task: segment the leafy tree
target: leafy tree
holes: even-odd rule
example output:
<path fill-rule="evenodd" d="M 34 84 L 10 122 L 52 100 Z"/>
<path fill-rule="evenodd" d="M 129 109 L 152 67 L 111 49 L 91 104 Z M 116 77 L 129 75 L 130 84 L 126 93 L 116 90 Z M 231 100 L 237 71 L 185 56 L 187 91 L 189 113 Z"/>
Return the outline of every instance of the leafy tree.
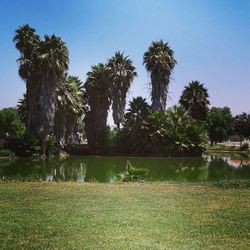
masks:
<path fill-rule="evenodd" d="M 112 86 L 111 88 L 112 90 L 112 104 L 113 116 L 114 122 L 119 129 L 120 127 L 121 122 L 122 123 L 124 116 L 126 101 L 126 95 L 130 87 L 133 80 L 137 75 L 135 71 L 135 67 L 132 65 L 132 61 L 127 57 L 129 56 L 124 56 L 124 53 L 122 53 L 118 51 L 119 52 L 116 52 L 114 56 L 108 60 L 108 64 L 107 64 L 110 69 L 110 75 L 109 75 Z"/>
<path fill-rule="evenodd" d="M 168 43 L 165 43 L 161 40 L 153 42 L 152 43 L 147 52 L 144 53 L 143 62 L 148 72 L 150 73 L 152 89 L 151 97 L 152 99 L 152 110 L 165 110 L 168 92 L 168 89 L 170 81 L 170 76 L 172 71 L 177 63 L 175 59 L 173 50 L 169 47 Z"/>
<path fill-rule="evenodd" d="M 191 81 L 185 88 L 180 98 L 179 102 L 184 109 L 188 111 L 194 119 L 199 120 L 206 120 L 209 109 L 208 110 L 208 105 L 210 104 L 209 100 L 209 96 L 207 90 L 204 86 L 204 84 L 203 84 L 198 81 Z"/>
<path fill-rule="evenodd" d="M 85 120 L 85 124 L 86 134 L 88 141 L 89 146 L 94 150 L 100 149 L 102 148 L 107 127 L 107 121 L 108 111 L 111 101 L 111 92 L 109 78 L 110 71 L 106 64 L 100 64 L 93 66 L 91 70 L 87 74 L 87 79 L 84 85 L 85 90 L 86 94 L 86 98 L 88 109 L 86 113 Z"/>
<path fill-rule="evenodd" d="M 238 115 L 236 115 L 233 119 L 233 127 L 234 133 L 240 136 L 242 142 L 243 139 L 246 138 L 250 137 L 250 113 L 248 114 L 244 112 L 242 114 Z"/>
<path fill-rule="evenodd" d="M 25 124 L 23 123 L 18 115 L 17 110 L 14 108 L 5 108 L 0 111 L 0 138 L 5 140 L 9 140 L 21 137 L 24 134 L 25 130 Z"/>
<path fill-rule="evenodd" d="M 212 108 L 209 112 L 208 117 L 208 132 L 211 145 L 215 142 L 221 142 L 227 139 L 232 129 L 232 124 L 233 118 L 231 113 L 230 108 L 226 107 L 221 108 L 213 107 Z"/>

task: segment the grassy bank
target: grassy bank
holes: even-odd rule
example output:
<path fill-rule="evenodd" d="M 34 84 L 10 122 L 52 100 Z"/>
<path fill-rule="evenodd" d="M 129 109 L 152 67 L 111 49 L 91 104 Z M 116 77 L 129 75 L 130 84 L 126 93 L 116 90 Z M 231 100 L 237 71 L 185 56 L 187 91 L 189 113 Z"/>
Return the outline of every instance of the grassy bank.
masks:
<path fill-rule="evenodd" d="M 250 149 L 242 150 L 241 151 L 240 147 L 234 146 L 227 146 L 223 144 L 216 144 L 212 146 L 208 145 L 205 152 L 208 153 L 215 153 L 219 154 L 228 153 L 232 154 L 248 156 L 250 157 Z"/>
<path fill-rule="evenodd" d="M 0 229 L 1 249 L 46 249 L 162 249 L 250 249 L 250 217 L 249 213 L 250 205 L 250 189 L 223 189 L 181 184 L 177 185 L 165 184 L 103 184 L 49 183 L 8 183 L 0 182 Z"/>

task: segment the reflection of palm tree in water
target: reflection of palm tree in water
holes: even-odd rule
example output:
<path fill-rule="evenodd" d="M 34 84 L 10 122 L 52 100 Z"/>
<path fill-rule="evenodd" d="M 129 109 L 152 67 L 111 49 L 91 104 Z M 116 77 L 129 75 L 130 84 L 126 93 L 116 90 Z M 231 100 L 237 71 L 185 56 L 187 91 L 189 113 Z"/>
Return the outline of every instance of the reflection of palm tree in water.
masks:
<path fill-rule="evenodd" d="M 77 182 L 81 182 L 83 183 L 85 179 L 87 171 L 87 163 L 81 162 L 78 169 L 77 168 L 76 176 L 76 180 Z"/>
<path fill-rule="evenodd" d="M 48 181 L 71 181 L 84 182 L 85 177 L 86 175 L 87 167 L 86 163 L 77 161 L 73 162 L 69 160 L 57 161 L 59 160 L 51 160 L 44 162 L 44 169 L 46 169 L 46 175 L 45 179 Z"/>

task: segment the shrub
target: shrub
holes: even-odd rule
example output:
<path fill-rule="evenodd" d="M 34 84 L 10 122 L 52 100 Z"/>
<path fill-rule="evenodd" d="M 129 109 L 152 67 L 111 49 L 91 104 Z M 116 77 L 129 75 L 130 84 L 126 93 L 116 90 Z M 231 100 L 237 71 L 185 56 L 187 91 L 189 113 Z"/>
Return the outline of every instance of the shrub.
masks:
<path fill-rule="evenodd" d="M 207 135 L 203 122 L 195 121 L 183 108 L 175 106 L 167 110 L 166 112 L 162 111 L 151 111 L 144 99 L 136 98 L 130 104 L 130 108 L 125 116 L 124 126 L 119 133 L 117 139 L 117 149 L 122 153 L 143 155 L 148 154 L 161 156 L 168 155 L 176 156 L 193 155 L 201 155 L 207 142 Z M 134 105 L 138 103 L 138 100 L 140 105 Z"/>
<path fill-rule="evenodd" d="M 248 150 L 249 148 L 249 144 L 248 143 L 244 143 L 240 146 L 240 150 L 245 151 L 243 150 Z"/>
<path fill-rule="evenodd" d="M 11 150 L 7 149 L 0 149 L 0 157 L 10 157 L 14 155 L 14 154 Z"/>

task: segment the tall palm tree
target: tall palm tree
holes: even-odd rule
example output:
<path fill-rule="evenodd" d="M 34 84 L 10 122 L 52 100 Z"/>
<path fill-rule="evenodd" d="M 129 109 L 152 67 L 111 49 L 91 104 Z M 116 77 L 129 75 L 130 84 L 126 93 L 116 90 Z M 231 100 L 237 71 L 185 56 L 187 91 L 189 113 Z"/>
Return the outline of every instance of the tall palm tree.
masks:
<path fill-rule="evenodd" d="M 81 80 L 77 77 L 73 76 L 69 76 L 63 84 L 58 88 L 57 93 L 57 98 L 55 120 L 55 128 L 54 132 L 56 136 L 57 143 L 60 148 L 71 145 L 73 143 L 77 133 L 79 124 L 85 108 L 83 96 L 84 96 L 83 86 Z"/>
<path fill-rule="evenodd" d="M 152 110 L 165 110 L 169 85 L 170 81 L 170 76 L 172 71 L 177 63 L 175 59 L 173 50 L 169 47 L 168 43 L 165 43 L 161 40 L 153 42 L 152 43 L 147 52 L 144 53 L 143 62 L 148 72 L 150 73 L 152 89 L 151 97 L 152 99 Z"/>
<path fill-rule="evenodd" d="M 38 62 L 39 70 L 40 96 L 38 104 L 41 109 L 41 126 L 44 129 L 49 131 L 53 126 L 54 116 L 55 112 L 56 94 L 56 90 L 65 80 L 65 74 L 68 69 L 69 58 L 68 57 L 68 50 L 65 44 L 62 39 L 53 35 L 51 36 L 45 35 L 45 40 L 41 42 L 39 49 Z"/>
<path fill-rule="evenodd" d="M 180 98 L 179 102 L 184 109 L 188 111 L 190 113 L 191 117 L 197 120 L 206 120 L 206 119 L 208 112 L 208 105 L 210 105 L 208 92 L 204 85 L 198 81 L 191 81 L 185 88 Z"/>
<path fill-rule="evenodd" d="M 27 130 L 34 135 L 42 134 L 42 150 L 45 154 L 45 144 L 47 136 L 52 130 L 54 123 L 56 96 L 56 89 L 64 80 L 69 61 L 67 48 L 64 42 L 60 38 L 53 35 L 51 36 L 45 35 L 44 40 L 40 40 L 40 37 L 35 34 L 35 30 L 27 25 L 25 25 L 16 30 L 16 34 L 13 40 L 16 44 L 16 48 L 19 50 L 21 55 L 19 59 L 20 64 L 19 71 L 20 76 L 26 81 L 27 93 Z"/>
<path fill-rule="evenodd" d="M 132 62 L 129 58 L 119 51 L 117 52 L 116 52 L 114 56 L 108 60 L 108 67 L 110 67 L 110 79 L 112 86 L 112 101 L 113 119 L 118 128 L 120 128 L 120 124 L 122 123 L 124 116 L 126 101 L 126 95 L 130 87 L 133 80 L 137 75 L 136 71 L 135 73 L 135 68 L 132 64 Z"/>
<path fill-rule="evenodd" d="M 37 97 L 37 89 L 35 77 L 36 71 L 37 52 L 39 47 L 40 41 L 40 37 L 35 33 L 35 29 L 26 24 L 26 25 L 21 26 L 17 29 L 13 40 L 17 49 L 19 50 L 20 54 L 18 61 L 20 65 L 19 68 L 19 74 L 21 78 L 25 81 L 26 85 L 26 97 L 25 99 L 27 111 L 26 128 L 28 133 L 35 133 L 36 121 L 36 105 L 35 105 Z"/>
<path fill-rule="evenodd" d="M 48 135 L 51 133 L 54 126 L 54 122 L 56 107 L 56 90 L 65 80 L 65 74 L 68 69 L 69 59 L 68 50 L 65 43 L 62 40 L 62 39 L 54 35 L 51 36 L 45 35 L 44 40 L 40 42 L 38 53 L 38 73 L 39 90 L 40 94 L 37 102 L 37 106 L 40 111 L 40 118 L 38 122 L 38 128 L 42 134 L 42 144 L 43 154 L 45 151 L 45 143 Z"/>
<path fill-rule="evenodd" d="M 92 66 L 91 70 L 87 74 L 87 79 L 84 86 L 86 93 L 86 98 L 88 106 L 88 111 L 86 112 L 85 121 L 86 136 L 87 136 L 89 146 L 93 149 L 101 148 L 103 140 L 103 136 L 105 132 L 107 125 L 107 121 L 108 111 L 111 101 L 111 93 L 109 77 L 110 71 L 106 64 L 99 63 L 98 65 Z"/>

